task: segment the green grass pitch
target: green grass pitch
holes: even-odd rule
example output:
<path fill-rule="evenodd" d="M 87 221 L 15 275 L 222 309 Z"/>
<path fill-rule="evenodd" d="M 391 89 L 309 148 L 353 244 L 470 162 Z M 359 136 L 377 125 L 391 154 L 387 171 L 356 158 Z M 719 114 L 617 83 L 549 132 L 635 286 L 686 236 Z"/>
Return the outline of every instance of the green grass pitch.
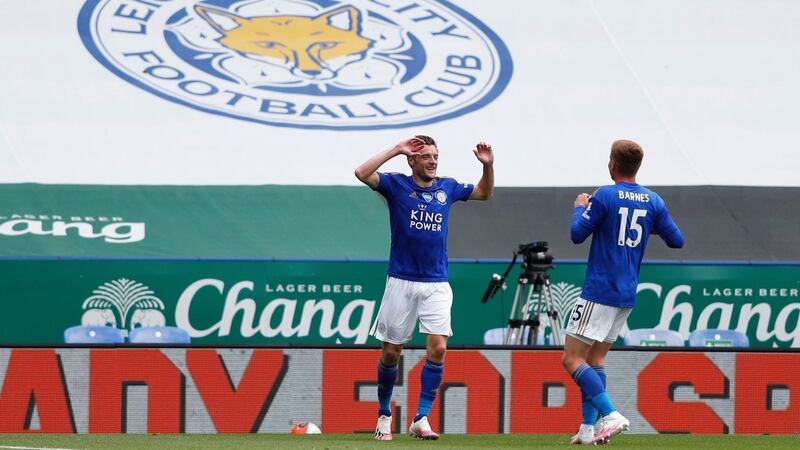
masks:
<path fill-rule="evenodd" d="M 482 449 L 567 449 L 570 435 L 446 435 L 437 441 L 419 441 L 404 435 L 396 435 L 393 442 L 375 442 L 370 434 L 335 434 L 298 436 L 274 434 L 189 435 L 185 434 L 163 435 L 60 435 L 1 434 L 0 439 L 0 449 L 102 449 L 107 450 L 150 449 L 164 450 L 181 449 L 201 450 L 205 449 L 224 450 L 228 449 L 289 450 L 298 449 L 333 450 L 414 449 L 459 450 Z M 746 449 L 800 449 L 800 435 L 624 435 L 614 438 L 606 449 L 656 449 L 660 450 L 711 449 L 731 450 Z"/>

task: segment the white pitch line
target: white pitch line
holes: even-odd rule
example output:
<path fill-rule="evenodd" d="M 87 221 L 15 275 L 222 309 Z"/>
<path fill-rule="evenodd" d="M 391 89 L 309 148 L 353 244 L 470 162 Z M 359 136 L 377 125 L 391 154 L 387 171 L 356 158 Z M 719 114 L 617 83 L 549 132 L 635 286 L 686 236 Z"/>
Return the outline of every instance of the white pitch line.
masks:
<path fill-rule="evenodd" d="M 53 448 L 48 447 L 42 448 L 37 447 L 15 446 L 14 446 L 0 445 L 0 449 L 5 449 L 28 450 L 76 450 L 78 449 L 73 449 Z"/>

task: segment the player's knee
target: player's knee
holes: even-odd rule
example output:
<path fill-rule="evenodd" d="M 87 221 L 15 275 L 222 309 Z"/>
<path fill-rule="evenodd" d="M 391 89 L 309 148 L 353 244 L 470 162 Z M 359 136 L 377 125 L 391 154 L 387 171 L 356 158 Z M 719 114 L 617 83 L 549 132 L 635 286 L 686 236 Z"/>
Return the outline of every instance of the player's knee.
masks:
<path fill-rule="evenodd" d="M 605 363 L 605 358 L 601 356 L 597 356 L 590 354 L 589 354 L 586 359 L 586 363 L 591 366 L 603 366 Z"/>
<path fill-rule="evenodd" d="M 438 362 L 443 361 L 446 351 L 446 344 L 442 342 L 439 342 L 432 345 L 428 346 L 427 353 L 427 357 L 432 360 Z"/>
<path fill-rule="evenodd" d="M 566 371 L 571 373 L 573 369 L 576 365 L 576 357 L 570 353 L 564 352 L 561 359 L 562 365 Z"/>
<path fill-rule="evenodd" d="M 396 365 L 399 361 L 399 354 L 395 352 L 384 352 L 381 358 L 381 360 L 384 364 L 388 366 L 392 366 Z"/>
<path fill-rule="evenodd" d="M 386 365 L 392 366 L 398 363 L 399 361 L 401 350 L 394 346 L 388 346 L 384 346 L 381 357 L 382 362 Z"/>

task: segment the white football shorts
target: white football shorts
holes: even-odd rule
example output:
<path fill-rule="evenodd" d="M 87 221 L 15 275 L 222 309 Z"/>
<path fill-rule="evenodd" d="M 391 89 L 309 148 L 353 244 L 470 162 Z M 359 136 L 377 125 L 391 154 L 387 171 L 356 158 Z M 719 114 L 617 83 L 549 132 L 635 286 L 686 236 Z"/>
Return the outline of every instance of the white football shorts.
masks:
<path fill-rule="evenodd" d="M 568 334 L 590 345 L 595 341 L 610 343 L 614 343 L 632 310 L 632 308 L 622 308 L 605 305 L 579 298 L 572 310 L 566 330 Z"/>
<path fill-rule="evenodd" d="M 381 341 L 399 345 L 407 342 L 411 339 L 416 323 L 419 322 L 419 331 L 424 334 L 430 334 L 448 336 L 452 335 L 450 314 L 453 298 L 452 290 L 448 282 L 419 282 L 387 277 L 386 286 L 377 317 L 369 333 Z"/>

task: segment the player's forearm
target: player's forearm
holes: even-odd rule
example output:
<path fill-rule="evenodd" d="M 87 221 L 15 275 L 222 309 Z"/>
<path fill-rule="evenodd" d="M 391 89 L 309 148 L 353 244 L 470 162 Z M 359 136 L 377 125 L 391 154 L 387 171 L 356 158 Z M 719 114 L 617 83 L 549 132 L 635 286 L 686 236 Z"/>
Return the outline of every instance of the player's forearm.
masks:
<path fill-rule="evenodd" d="M 478 200 L 487 200 L 493 196 L 494 178 L 493 163 L 488 163 L 483 165 L 483 170 L 482 177 L 476 185 L 474 191 L 475 195 L 473 197 Z"/>
<path fill-rule="evenodd" d="M 585 241 L 585 240 L 592 232 L 592 230 L 584 225 L 581 220 L 582 215 L 585 209 L 583 206 L 576 206 L 573 210 L 573 215 L 571 225 L 571 239 L 574 244 L 579 244 Z"/>
<path fill-rule="evenodd" d="M 673 248 L 682 248 L 684 244 L 684 238 L 680 230 L 665 208 L 663 214 L 659 218 L 660 220 L 657 224 L 657 232 L 668 247 Z"/>
<path fill-rule="evenodd" d="M 673 248 L 682 248 L 685 242 L 684 238 L 679 228 L 675 227 L 673 231 L 667 236 L 663 236 L 662 238 L 668 247 Z"/>
<path fill-rule="evenodd" d="M 361 181 L 373 187 L 370 182 L 376 177 L 377 170 L 387 161 L 401 153 L 398 148 L 394 146 L 372 157 L 360 165 L 355 171 L 355 176 Z"/>

